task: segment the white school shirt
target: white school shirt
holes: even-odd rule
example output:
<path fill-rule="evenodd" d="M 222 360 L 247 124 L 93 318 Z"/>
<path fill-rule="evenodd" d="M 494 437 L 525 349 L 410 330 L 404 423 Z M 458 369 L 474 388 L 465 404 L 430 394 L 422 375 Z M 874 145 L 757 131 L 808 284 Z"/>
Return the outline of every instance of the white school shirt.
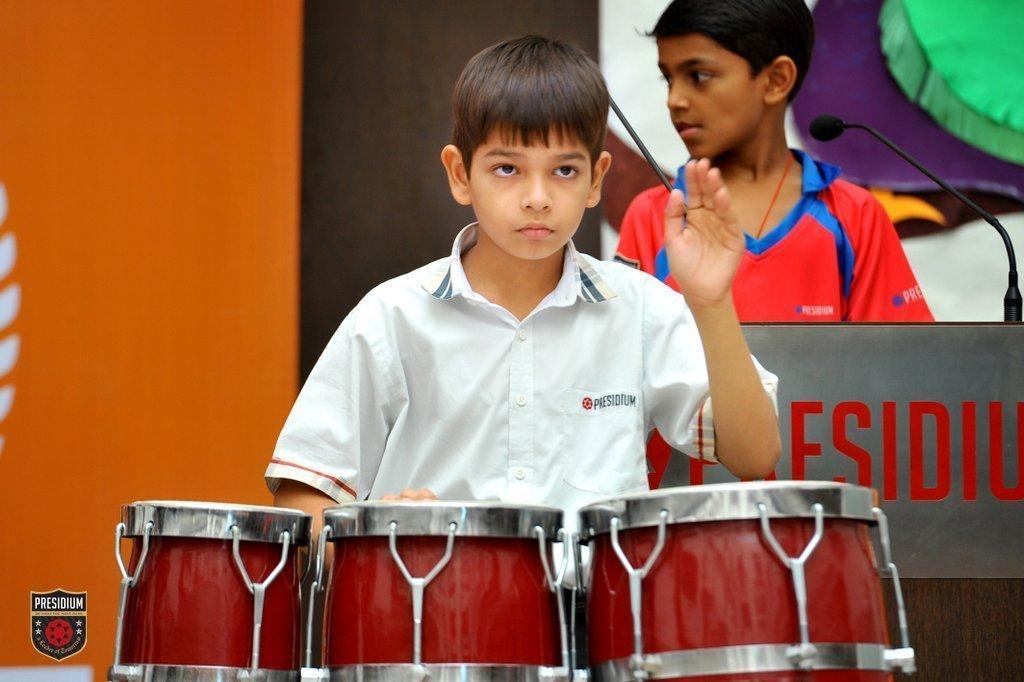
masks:
<path fill-rule="evenodd" d="M 443 500 L 490 500 L 555 506 L 567 510 L 566 526 L 574 529 L 576 508 L 605 496 L 647 490 L 646 440 L 654 427 L 677 451 L 714 461 L 714 431 L 705 360 L 696 325 L 683 297 L 649 275 L 617 263 L 595 260 L 566 245 L 562 276 L 555 289 L 522 321 L 472 290 L 461 264 L 461 254 L 476 242 L 476 225 L 471 223 L 458 234 L 450 256 L 375 287 L 345 318 L 312 370 L 287 419 L 265 476 L 272 493 L 282 479 L 294 479 L 319 489 L 337 501 L 376 498 L 408 488 L 429 488 Z M 774 402 L 778 379 L 754 361 L 765 387 Z"/>

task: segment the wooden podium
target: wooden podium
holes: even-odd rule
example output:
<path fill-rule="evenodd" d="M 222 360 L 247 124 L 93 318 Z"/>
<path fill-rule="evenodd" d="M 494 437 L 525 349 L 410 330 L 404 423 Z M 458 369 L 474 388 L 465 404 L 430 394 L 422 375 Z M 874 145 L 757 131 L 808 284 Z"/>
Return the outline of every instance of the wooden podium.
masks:
<path fill-rule="evenodd" d="M 1024 325 L 958 324 L 916 325 L 747 325 L 744 329 L 754 355 L 780 378 L 779 410 L 784 452 L 777 477 L 846 481 L 876 488 L 891 525 L 894 557 L 902 575 L 912 643 L 917 653 L 918 679 L 931 681 L 1024 679 L 1024 417 Z M 706 482 L 731 480 L 719 467 L 695 467 L 685 458 L 675 456 L 661 486 L 687 484 L 696 474 Z"/>

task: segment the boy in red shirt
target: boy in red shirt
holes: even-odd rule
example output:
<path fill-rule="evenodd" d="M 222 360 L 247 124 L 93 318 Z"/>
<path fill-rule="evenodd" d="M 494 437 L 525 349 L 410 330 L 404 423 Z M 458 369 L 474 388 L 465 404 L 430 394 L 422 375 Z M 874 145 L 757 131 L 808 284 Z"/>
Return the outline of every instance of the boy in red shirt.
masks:
<path fill-rule="evenodd" d="M 668 84 L 668 112 L 692 158 L 709 158 L 722 175 L 745 235 L 745 250 L 732 287 L 736 310 L 742 322 L 822 322 L 855 321 L 929 322 L 934 321 L 892 225 L 880 204 L 865 190 L 838 178 L 840 169 L 788 148 L 784 129 L 785 109 L 797 92 L 808 67 L 813 43 L 813 20 L 803 0 L 676 0 L 664 11 L 651 34 L 657 39 L 660 69 Z M 615 259 L 641 269 L 679 290 L 663 250 L 663 218 L 669 192 L 659 185 L 636 196 L 623 220 Z M 681 170 L 675 186 L 686 190 Z"/>

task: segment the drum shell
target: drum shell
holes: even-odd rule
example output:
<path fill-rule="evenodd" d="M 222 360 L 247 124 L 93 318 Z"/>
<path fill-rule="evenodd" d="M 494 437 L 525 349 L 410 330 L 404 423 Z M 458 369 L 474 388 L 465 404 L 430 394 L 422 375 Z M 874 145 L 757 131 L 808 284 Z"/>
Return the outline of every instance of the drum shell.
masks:
<path fill-rule="evenodd" d="M 122 664 L 248 667 L 251 663 L 254 597 L 248 590 L 233 558 L 231 541 L 202 538 L 156 536 L 150 538 L 147 558 L 136 583 L 129 591 L 124 620 Z M 291 546 L 285 567 L 266 590 L 262 623 L 260 668 L 298 670 L 300 607 L 296 548 Z M 281 561 L 281 544 L 242 540 L 238 549 L 251 580 L 261 582 Z M 142 542 L 141 538 L 134 538 L 129 573 L 135 572 Z"/>
<path fill-rule="evenodd" d="M 561 663 L 557 605 L 553 594 L 546 586 L 537 540 L 528 538 L 456 537 L 450 561 L 427 587 L 424 594 L 422 657 L 423 663 L 451 663 L 550 666 Z M 388 537 L 346 537 L 333 542 L 335 552 L 325 604 L 325 666 L 409 663 L 413 660 L 412 591 L 390 553 Z M 411 575 L 418 578 L 429 573 L 443 555 L 447 538 L 435 536 L 399 536 L 396 546 Z"/>
<path fill-rule="evenodd" d="M 795 597 L 790 574 L 767 545 L 756 520 L 733 520 L 712 522 L 669 524 L 664 549 L 643 583 L 643 627 L 645 652 L 652 653 L 749 644 L 792 644 L 800 640 Z M 811 642 L 888 644 L 883 597 L 866 523 L 860 520 L 826 518 L 824 535 L 806 565 L 809 632 Z M 593 563 L 588 608 L 590 665 L 631 656 L 633 649 L 628 576 L 612 548 L 609 534 L 600 534 L 591 541 Z M 888 680 L 891 675 L 882 671 L 829 671 L 761 673 L 710 677 L 714 680 L 814 680 L 818 682 L 848 680 Z M 798 556 L 814 534 L 813 519 L 773 518 L 770 527 L 789 556 Z M 658 531 L 654 527 L 620 531 L 620 545 L 633 566 L 641 566 L 655 544 Z"/>

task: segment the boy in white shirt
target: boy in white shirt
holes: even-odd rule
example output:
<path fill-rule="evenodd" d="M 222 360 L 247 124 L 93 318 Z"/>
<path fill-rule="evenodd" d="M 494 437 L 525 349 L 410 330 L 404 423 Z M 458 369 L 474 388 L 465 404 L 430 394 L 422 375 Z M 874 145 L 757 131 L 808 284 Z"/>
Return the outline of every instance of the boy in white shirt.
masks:
<path fill-rule="evenodd" d="M 732 304 L 731 285 L 745 245 L 719 172 L 705 160 L 686 166 L 687 198 L 675 190 L 665 210 L 665 245 L 682 297 L 652 277 L 616 263 L 599 261 L 578 253 L 571 241 L 586 208 L 596 206 L 611 157 L 603 150 L 609 98 L 599 67 L 575 47 L 535 35 L 496 44 L 471 58 L 454 89 L 454 140 L 440 153 L 455 201 L 472 206 L 478 221 L 459 232 L 450 256 L 375 287 L 346 317 L 309 376 L 284 427 L 266 475 L 277 505 L 303 509 L 319 521 L 322 508 L 353 499 L 499 500 L 552 505 L 571 511 L 599 497 L 647 489 L 645 442 L 654 427 L 675 447 L 693 456 L 717 460 L 739 477 L 760 478 L 772 472 L 781 449 L 773 398 L 777 381 L 750 356 Z"/>

